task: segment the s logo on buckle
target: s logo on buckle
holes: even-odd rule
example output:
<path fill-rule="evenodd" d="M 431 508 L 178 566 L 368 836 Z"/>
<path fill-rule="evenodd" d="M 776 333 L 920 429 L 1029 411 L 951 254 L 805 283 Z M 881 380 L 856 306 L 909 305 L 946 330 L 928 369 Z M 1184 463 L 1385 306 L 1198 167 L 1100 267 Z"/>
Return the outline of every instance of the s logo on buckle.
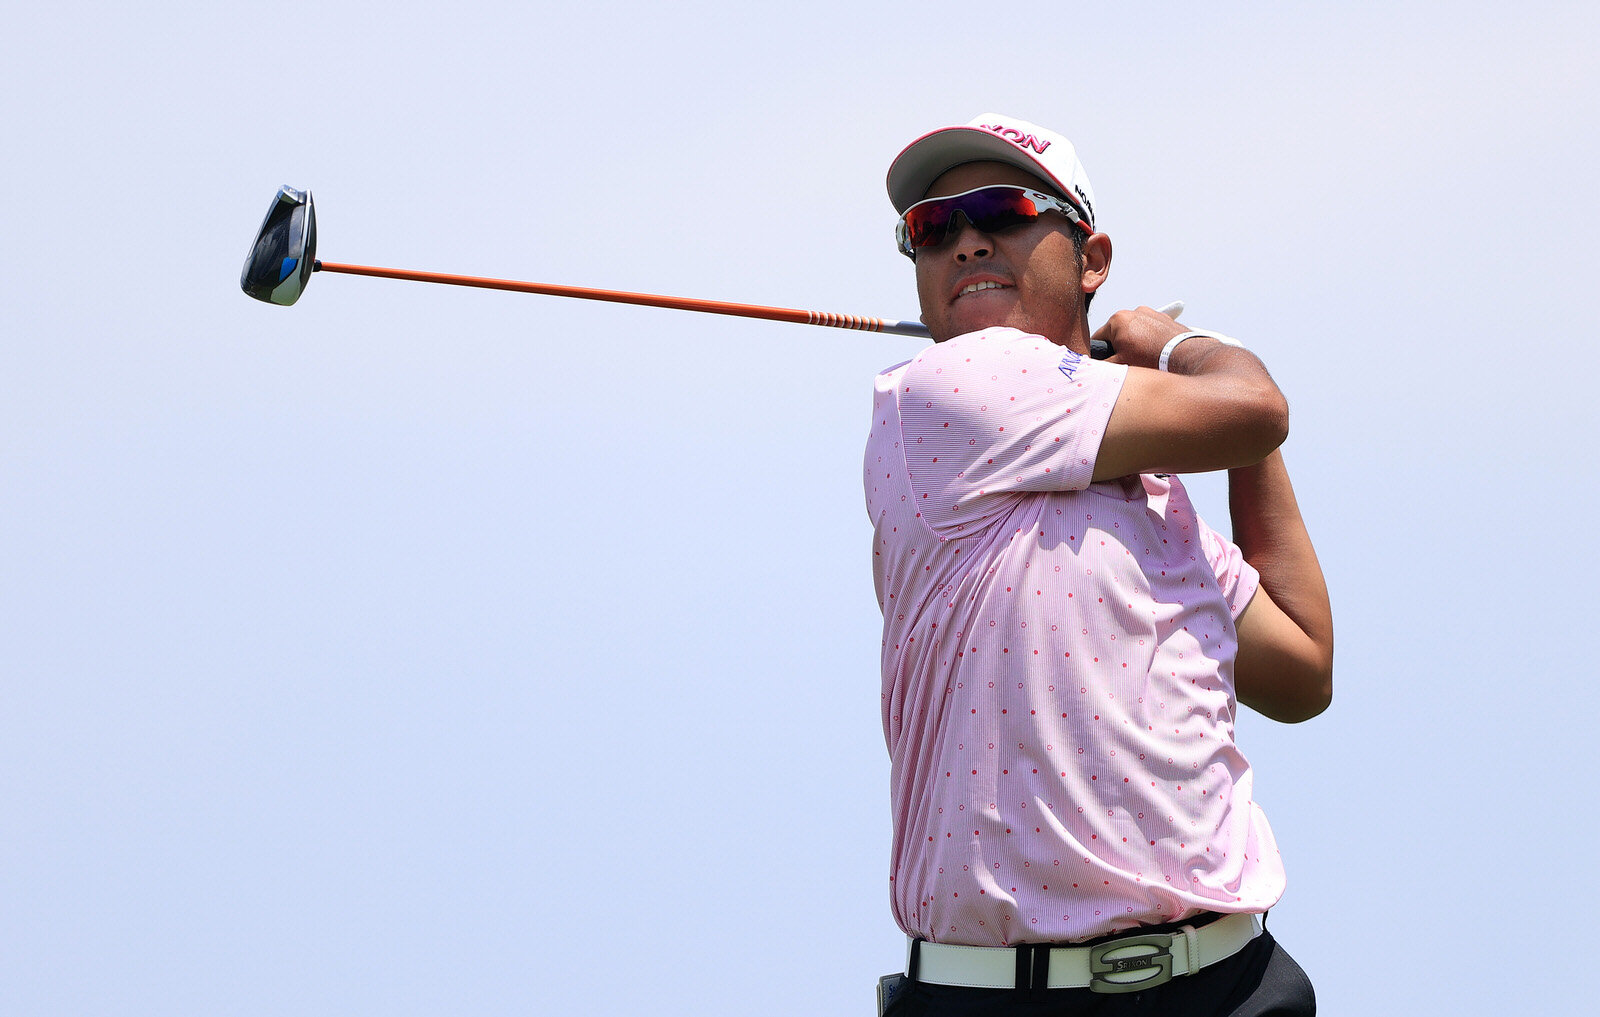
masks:
<path fill-rule="evenodd" d="M 1170 951 L 1171 935 L 1151 935 L 1125 938 L 1093 947 L 1090 954 L 1091 991 L 1102 993 L 1122 993 L 1139 991 L 1166 983 L 1173 978 L 1173 959 Z"/>

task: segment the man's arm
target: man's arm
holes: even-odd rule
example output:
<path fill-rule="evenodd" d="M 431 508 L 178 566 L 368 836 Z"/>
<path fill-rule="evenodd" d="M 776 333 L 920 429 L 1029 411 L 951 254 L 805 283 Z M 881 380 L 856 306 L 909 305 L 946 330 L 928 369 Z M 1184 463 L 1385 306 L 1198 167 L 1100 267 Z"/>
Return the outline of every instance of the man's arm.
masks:
<path fill-rule="evenodd" d="M 1196 473 L 1241 467 L 1261 462 L 1287 436 L 1288 416 L 1286 400 L 1256 356 L 1206 337 L 1191 338 L 1178 345 L 1171 356 L 1167 373 L 1154 370 L 1166 341 L 1188 329 L 1152 307 L 1118 312 L 1094 335 L 1110 342 L 1117 353 L 1111 361 L 1131 365 L 1099 447 L 1093 477 L 1097 481 L 1146 472 Z"/>
<path fill-rule="evenodd" d="M 1332 697 L 1333 624 L 1327 586 L 1299 510 L 1281 453 L 1275 451 L 1259 464 L 1229 471 L 1230 508 L 1234 540 L 1250 564 L 1260 572 L 1260 588 L 1239 617 L 1237 627 L 1239 648 L 1235 665 L 1235 686 L 1238 700 L 1274 720 L 1292 723 L 1309 719 L 1326 709 Z"/>
<path fill-rule="evenodd" d="M 1238 700 L 1271 718 L 1286 722 L 1300 722 L 1321 713 L 1331 701 L 1333 641 L 1331 609 L 1324 579 L 1302 518 L 1278 447 L 1287 435 L 1287 403 L 1260 361 L 1250 353 L 1200 336 L 1177 345 L 1164 372 L 1155 370 L 1162 348 L 1186 327 L 1152 308 L 1116 312 L 1094 336 L 1109 341 L 1117 353 L 1111 360 L 1131 365 L 1095 459 L 1095 481 L 1144 472 L 1207 472 L 1228 468 L 1234 541 L 1260 574 L 1260 587 L 1238 620 L 1239 649 L 1234 668 Z"/>

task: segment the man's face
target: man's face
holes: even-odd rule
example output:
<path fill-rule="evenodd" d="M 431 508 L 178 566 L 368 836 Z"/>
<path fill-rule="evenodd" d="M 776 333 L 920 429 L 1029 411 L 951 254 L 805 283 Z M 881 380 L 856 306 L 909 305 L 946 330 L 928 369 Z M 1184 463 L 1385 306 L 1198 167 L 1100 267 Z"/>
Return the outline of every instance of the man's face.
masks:
<path fill-rule="evenodd" d="M 1020 226 L 990 234 L 980 232 L 962 217 L 955 218 L 960 228 L 939 245 L 916 250 L 916 277 L 923 318 L 936 342 L 991 326 L 1008 326 L 1044 336 L 1057 343 L 1087 349 L 1087 325 L 1083 288 L 1097 288 L 1105 273 L 1085 272 L 1075 251 L 1071 232 L 1080 228 L 1061 215 L 1052 213 Z M 996 162 L 974 162 L 955 167 L 934 180 L 924 198 L 950 196 L 988 185 L 1011 184 L 1049 191 L 1049 187 L 1038 178 L 1014 166 Z"/>

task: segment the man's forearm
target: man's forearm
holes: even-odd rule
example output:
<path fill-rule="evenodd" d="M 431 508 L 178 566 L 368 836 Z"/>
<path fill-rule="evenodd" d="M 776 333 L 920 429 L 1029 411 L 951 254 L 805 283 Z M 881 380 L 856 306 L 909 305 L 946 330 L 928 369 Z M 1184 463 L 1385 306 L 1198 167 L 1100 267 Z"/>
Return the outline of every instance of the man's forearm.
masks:
<path fill-rule="evenodd" d="M 1325 579 L 1298 507 L 1281 452 L 1277 450 L 1257 465 L 1229 470 L 1230 508 L 1235 542 L 1260 575 L 1261 585 L 1278 611 L 1299 630 L 1270 632 L 1269 645 L 1241 646 L 1239 664 L 1253 673 L 1241 676 L 1241 699 L 1247 686 L 1269 700 L 1285 696 L 1290 703 L 1310 695 L 1311 713 L 1319 712 L 1331 690 L 1333 631 L 1331 607 Z M 1290 715 L 1302 711 L 1301 704 L 1287 708 Z"/>
<path fill-rule="evenodd" d="M 1332 646 L 1331 608 L 1325 581 L 1312 543 L 1302 518 L 1280 449 L 1256 465 L 1229 470 L 1229 498 L 1234 540 L 1260 574 L 1262 583 L 1279 605 L 1311 637 Z"/>
<path fill-rule="evenodd" d="M 1210 472 L 1259 462 L 1286 438 L 1288 421 L 1287 403 L 1260 361 L 1250 353 L 1225 347 L 1210 340 L 1191 340 L 1177 347 L 1187 355 L 1170 373 L 1130 367 L 1102 439 L 1093 477 L 1097 480 L 1145 472 L 1186 473 Z"/>

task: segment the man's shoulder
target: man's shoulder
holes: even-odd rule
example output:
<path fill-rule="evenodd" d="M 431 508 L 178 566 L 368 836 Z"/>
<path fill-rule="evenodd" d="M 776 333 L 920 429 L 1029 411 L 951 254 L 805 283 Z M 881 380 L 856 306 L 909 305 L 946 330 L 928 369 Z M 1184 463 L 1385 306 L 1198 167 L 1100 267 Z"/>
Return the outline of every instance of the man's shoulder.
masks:
<path fill-rule="evenodd" d="M 1054 363 L 1058 361 L 1076 363 L 1087 358 L 1042 336 L 1003 326 L 996 326 L 963 334 L 926 347 L 914 357 L 883 370 L 878 377 L 899 377 L 925 369 L 942 370 L 957 365 L 989 362 L 992 358 L 1010 360 L 1017 357 Z"/>
<path fill-rule="evenodd" d="M 880 370 L 875 379 L 875 386 L 883 390 L 887 384 L 892 385 L 895 379 L 902 377 L 910 366 L 915 362 L 915 358 L 903 361 Z"/>
<path fill-rule="evenodd" d="M 936 382 L 932 389 L 938 400 L 987 402 L 995 387 L 1005 388 L 1015 402 L 1026 392 L 1049 403 L 1075 390 L 1085 395 L 1120 386 L 1127 370 L 1126 366 L 1099 361 L 1040 335 L 998 326 L 961 335 L 923 349 L 917 356 L 880 372 L 876 379 L 879 393 L 900 395 L 908 391 L 925 391 L 928 383 Z M 1063 381 L 1070 383 L 1067 389 L 1060 388 Z"/>
<path fill-rule="evenodd" d="M 990 351 L 1000 352 L 1022 348 L 1038 350 L 1063 349 L 1046 337 L 1007 326 L 992 326 L 983 329 L 955 336 L 941 343 L 934 344 L 925 350 L 922 356 L 954 355 L 959 352 L 963 357 Z"/>

